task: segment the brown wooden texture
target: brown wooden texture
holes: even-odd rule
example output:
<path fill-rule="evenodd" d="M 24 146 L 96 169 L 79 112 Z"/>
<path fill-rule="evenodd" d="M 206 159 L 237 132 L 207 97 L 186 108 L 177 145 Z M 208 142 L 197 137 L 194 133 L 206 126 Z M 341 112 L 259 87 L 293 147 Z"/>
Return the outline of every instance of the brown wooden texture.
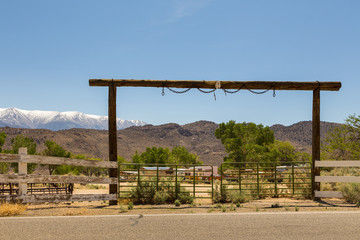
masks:
<path fill-rule="evenodd" d="M 312 125 L 312 158 L 314 164 L 316 160 L 317 161 L 320 160 L 320 88 L 318 88 L 313 91 L 313 104 Z M 312 173 L 313 197 L 315 192 L 320 190 L 320 184 L 315 181 L 315 176 L 319 176 L 320 174 L 319 168 L 317 168 L 313 163 L 312 170 L 313 175 Z"/>
<path fill-rule="evenodd" d="M 327 183 L 360 183 L 360 177 L 358 176 L 315 176 L 315 181 L 318 183 L 322 182 Z"/>
<path fill-rule="evenodd" d="M 343 194 L 341 192 L 325 191 L 315 191 L 315 197 L 318 198 L 344 198 Z"/>
<path fill-rule="evenodd" d="M 315 161 L 315 167 L 360 167 L 360 161 L 356 160 L 343 160 L 339 161 Z"/>
<path fill-rule="evenodd" d="M 0 154 L 0 162 L 5 162 L 12 163 L 19 162 L 20 160 L 20 156 L 16 154 Z"/>
<path fill-rule="evenodd" d="M 117 168 L 117 163 L 108 161 L 87 160 L 81 159 L 62 158 L 58 157 L 43 156 L 33 155 L 22 155 L 18 161 L 22 162 L 31 163 L 42 164 L 63 165 L 77 166 L 90 167 L 112 168 Z M 1 158 L 1 154 L 0 154 L 0 160 Z"/>
<path fill-rule="evenodd" d="M 118 163 L 117 162 L 117 133 L 116 112 L 116 88 L 115 84 L 110 84 L 109 87 L 109 102 L 108 111 L 109 116 L 108 120 L 109 136 L 109 158 L 110 162 Z M 109 194 L 117 194 L 117 184 L 110 184 L 109 187 Z M 117 178 L 117 169 L 109 169 L 109 177 L 112 178 Z M 118 201 L 110 201 L 109 204 L 112 205 L 116 205 Z"/>
<path fill-rule="evenodd" d="M 320 90 L 334 91 L 338 91 L 341 87 L 341 82 L 305 82 L 283 81 L 205 81 L 183 80 L 147 80 L 125 79 L 89 79 L 89 86 L 109 86 L 114 85 L 118 87 L 159 87 L 182 88 L 196 88 L 213 89 L 220 84 L 220 89 L 244 89 L 265 90 L 269 89 L 282 90 L 313 90 L 320 87 Z"/>
<path fill-rule="evenodd" d="M 41 203 L 50 202 L 54 203 L 61 202 L 84 201 L 99 201 L 114 200 L 118 199 L 116 194 L 109 195 L 111 194 L 75 194 L 71 195 L 49 194 L 35 194 L 33 195 L 6 195 L 0 196 L 0 200 L 4 200 L 7 202 L 16 202 L 20 201 L 23 203 Z"/>
<path fill-rule="evenodd" d="M 91 183 L 98 184 L 117 184 L 117 179 L 116 177 L 112 178 L 97 177 L 75 176 L 53 175 L 42 175 L 20 174 L 1 174 L 0 177 L 0 182 L 3 183 L 17 183 L 21 182 L 32 183 L 74 183 L 87 184 Z"/>

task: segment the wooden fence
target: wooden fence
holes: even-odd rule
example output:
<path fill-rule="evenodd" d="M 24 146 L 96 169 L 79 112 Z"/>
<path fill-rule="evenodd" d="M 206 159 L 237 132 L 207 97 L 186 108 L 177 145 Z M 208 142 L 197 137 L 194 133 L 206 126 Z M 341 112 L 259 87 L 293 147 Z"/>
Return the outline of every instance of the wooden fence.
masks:
<path fill-rule="evenodd" d="M 356 176 L 315 176 L 315 182 L 320 183 L 360 183 L 360 177 Z M 341 167 L 345 168 L 350 167 L 360 167 L 360 161 L 315 161 L 315 167 L 318 168 L 328 168 Z M 342 198 L 344 197 L 342 193 L 341 192 L 331 191 L 315 191 L 315 197 L 322 198 Z"/>
<path fill-rule="evenodd" d="M 0 195 L 0 199 L 3 200 L 13 202 L 19 201 L 25 203 L 59 202 L 70 201 L 92 201 L 111 200 L 109 201 L 117 200 L 117 194 L 28 194 L 27 189 L 28 184 L 33 183 L 64 183 L 93 184 L 117 184 L 119 180 L 115 177 L 91 177 L 83 176 L 61 175 L 36 175 L 27 173 L 27 164 L 32 163 L 39 164 L 62 165 L 107 168 L 111 169 L 118 168 L 117 162 L 76 159 L 53 157 L 33 155 L 27 155 L 27 148 L 19 148 L 19 154 L 0 154 L 0 162 L 14 163 L 18 163 L 18 174 L 0 174 L 0 183 L 17 183 L 19 187 L 19 191 L 17 195 Z"/>

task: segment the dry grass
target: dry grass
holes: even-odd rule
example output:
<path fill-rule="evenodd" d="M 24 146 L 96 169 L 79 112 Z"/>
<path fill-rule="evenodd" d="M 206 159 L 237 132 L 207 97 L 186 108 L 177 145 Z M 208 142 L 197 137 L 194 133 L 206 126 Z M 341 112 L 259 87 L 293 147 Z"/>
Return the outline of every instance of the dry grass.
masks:
<path fill-rule="evenodd" d="M 88 213 L 87 209 L 83 208 L 79 208 L 81 209 L 72 209 L 66 210 L 61 214 L 64 216 L 71 216 L 84 215 L 88 215 Z"/>
<path fill-rule="evenodd" d="M 2 217 L 11 216 L 15 216 L 20 214 L 26 211 L 28 205 L 16 204 L 5 203 L 0 205 L 0 216 Z"/>

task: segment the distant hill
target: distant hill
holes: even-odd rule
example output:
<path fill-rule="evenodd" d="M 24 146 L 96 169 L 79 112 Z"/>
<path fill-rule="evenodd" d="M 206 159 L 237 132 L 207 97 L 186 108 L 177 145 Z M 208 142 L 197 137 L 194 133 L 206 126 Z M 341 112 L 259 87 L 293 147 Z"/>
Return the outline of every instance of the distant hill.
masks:
<path fill-rule="evenodd" d="M 148 147 L 165 147 L 172 148 L 179 145 L 186 147 L 189 151 L 198 155 L 200 160 L 206 164 L 219 165 L 226 154 L 220 140 L 216 139 L 214 132 L 218 125 L 215 123 L 207 121 L 200 121 L 189 124 L 181 125 L 172 123 L 156 126 L 150 125 L 129 127 L 118 131 L 118 154 L 130 160 L 135 151 L 142 152 Z M 51 140 L 55 141 L 69 151 L 75 154 L 84 154 L 90 157 L 96 157 L 104 159 L 108 159 L 108 130 L 80 129 L 73 129 L 54 131 L 42 129 L 29 129 L 4 127 L 0 128 L 0 132 L 5 132 L 8 136 L 4 148 L 10 150 L 10 140 L 20 133 L 36 140 L 37 146 L 37 151 L 41 153 L 45 148 L 44 144 L 46 140 Z M 289 126 L 275 125 L 270 128 L 274 131 L 276 139 L 282 141 L 288 141 L 294 145 L 297 149 L 302 151 L 311 152 L 311 142 L 312 136 L 311 129 L 312 121 L 303 121 Z M 334 127 L 339 126 L 337 123 L 321 122 L 321 137 L 324 137 L 327 131 Z"/>

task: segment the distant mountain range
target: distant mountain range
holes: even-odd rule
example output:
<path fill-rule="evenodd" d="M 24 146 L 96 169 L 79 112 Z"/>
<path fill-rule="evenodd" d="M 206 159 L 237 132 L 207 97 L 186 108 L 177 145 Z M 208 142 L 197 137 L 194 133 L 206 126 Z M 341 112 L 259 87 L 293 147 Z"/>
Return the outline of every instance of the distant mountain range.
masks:
<path fill-rule="evenodd" d="M 37 110 L 33 111 L 23 110 L 15 108 L 0 108 L 0 127 L 4 127 L 6 126 L 16 128 L 43 129 L 47 129 L 56 131 L 61 130 L 75 128 L 82 128 L 89 129 L 106 130 L 108 127 L 108 117 L 104 116 L 90 115 L 79 112 L 67 112 L 45 111 L 39 111 Z M 124 129 L 133 126 L 142 126 L 146 124 L 145 122 L 138 120 L 125 120 L 117 118 L 117 129 Z"/>

